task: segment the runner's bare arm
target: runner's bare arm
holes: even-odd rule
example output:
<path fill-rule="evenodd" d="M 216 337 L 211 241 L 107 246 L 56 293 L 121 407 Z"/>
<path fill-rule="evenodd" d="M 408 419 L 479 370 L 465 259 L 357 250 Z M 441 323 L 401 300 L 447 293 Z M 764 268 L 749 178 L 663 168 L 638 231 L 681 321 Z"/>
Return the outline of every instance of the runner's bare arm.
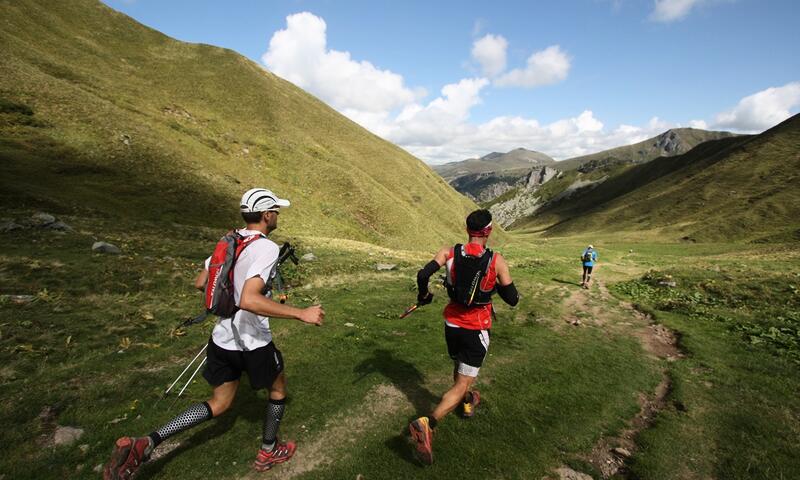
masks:
<path fill-rule="evenodd" d="M 433 259 L 440 267 L 446 264 L 448 254 L 449 256 L 450 247 L 445 246 L 437 252 Z"/>
<path fill-rule="evenodd" d="M 496 272 L 497 272 L 498 282 L 501 286 L 509 285 L 513 282 L 507 262 L 501 254 L 497 253 L 497 258 L 495 266 Z"/>
<path fill-rule="evenodd" d="M 309 324 L 321 325 L 325 316 L 325 312 L 320 305 L 315 305 L 304 309 L 291 306 L 287 304 L 281 304 L 266 297 L 261 293 L 265 285 L 263 279 L 258 276 L 254 276 L 246 281 L 242 290 L 239 306 L 241 309 L 246 310 L 258 315 L 264 316 L 296 319 Z"/>
<path fill-rule="evenodd" d="M 501 298 L 509 305 L 516 306 L 519 301 L 519 294 L 514 285 L 513 282 L 508 265 L 503 256 L 498 253 L 495 267 L 497 274 L 497 291 Z"/>
<path fill-rule="evenodd" d="M 205 268 L 198 273 L 198 274 L 195 280 L 194 285 L 198 290 L 203 291 L 205 290 L 206 285 L 208 278 L 208 272 Z"/>

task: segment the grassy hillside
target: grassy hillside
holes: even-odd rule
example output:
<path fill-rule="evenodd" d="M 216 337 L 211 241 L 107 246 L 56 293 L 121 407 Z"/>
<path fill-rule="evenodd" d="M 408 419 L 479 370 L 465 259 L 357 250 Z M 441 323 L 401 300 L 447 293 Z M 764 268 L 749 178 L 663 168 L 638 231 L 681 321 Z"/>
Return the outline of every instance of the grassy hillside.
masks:
<path fill-rule="evenodd" d="M 800 196 L 796 188 L 800 167 L 800 116 L 796 116 L 757 136 L 728 138 L 702 144 L 683 156 L 659 159 L 649 163 L 633 167 L 582 195 L 577 195 L 540 211 L 537 216 L 518 222 L 515 227 L 530 229 L 547 229 L 549 235 L 589 231 L 604 232 L 621 231 L 649 233 L 673 240 L 684 238 L 698 241 L 717 240 L 787 240 L 800 238 Z"/>
<path fill-rule="evenodd" d="M 663 156 L 673 156 L 686 153 L 699 144 L 712 140 L 731 137 L 735 135 L 728 132 L 712 131 L 690 128 L 676 128 L 667 131 L 655 137 L 640 142 L 558 162 L 555 168 L 565 171 L 576 169 L 582 166 L 593 168 L 605 165 L 611 165 L 644 163 Z"/>
<path fill-rule="evenodd" d="M 0 1 L 0 206 L 7 211 L 46 209 L 54 213 L 105 216 L 124 215 L 130 219 L 223 227 L 242 221 L 235 215 L 239 195 L 252 185 L 266 186 L 291 199 L 294 207 L 284 214 L 282 228 L 288 234 L 348 238 L 397 247 L 412 241 L 431 247 L 460 236 L 464 216 L 475 205 L 454 191 L 426 165 L 399 148 L 375 136 L 296 87 L 232 51 L 205 45 L 179 42 L 146 27 L 96 1 L 47 2 L 43 0 Z"/>

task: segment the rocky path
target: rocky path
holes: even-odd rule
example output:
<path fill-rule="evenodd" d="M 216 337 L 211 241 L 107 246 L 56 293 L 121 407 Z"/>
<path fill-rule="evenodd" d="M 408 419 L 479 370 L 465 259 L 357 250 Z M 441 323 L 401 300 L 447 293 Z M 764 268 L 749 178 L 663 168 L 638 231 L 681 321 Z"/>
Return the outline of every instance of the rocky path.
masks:
<path fill-rule="evenodd" d="M 646 352 L 653 357 L 668 362 L 676 361 L 684 356 L 679 347 L 679 338 L 675 333 L 664 326 L 656 323 L 652 317 L 638 310 L 629 302 L 620 302 L 613 298 L 603 283 L 597 283 L 589 290 L 575 289 L 565 301 L 562 316 L 565 323 L 575 328 L 579 328 L 583 325 L 591 325 L 631 335 L 638 339 Z M 672 382 L 664 365 L 661 381 L 652 392 L 640 392 L 639 399 L 640 410 L 633 418 L 629 419 L 625 428 L 616 435 L 603 437 L 596 442 L 592 450 L 582 455 L 581 459 L 593 465 L 597 471 L 601 472 L 604 479 L 617 475 L 628 479 L 625 468 L 627 460 L 637 451 L 636 436 L 651 425 L 658 413 L 665 407 Z M 591 476 L 563 466 L 555 470 L 556 478 L 563 480 L 591 480 Z"/>

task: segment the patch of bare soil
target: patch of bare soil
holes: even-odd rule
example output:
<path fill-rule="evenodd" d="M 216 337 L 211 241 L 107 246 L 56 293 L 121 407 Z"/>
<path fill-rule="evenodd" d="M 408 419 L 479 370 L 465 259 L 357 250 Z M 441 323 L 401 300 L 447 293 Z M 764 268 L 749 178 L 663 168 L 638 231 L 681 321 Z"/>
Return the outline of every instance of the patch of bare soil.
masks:
<path fill-rule="evenodd" d="M 379 424 L 381 418 L 393 415 L 406 409 L 410 412 L 413 408 L 402 391 L 393 385 L 381 384 L 372 389 L 359 406 L 335 417 L 328 422 L 325 429 L 312 438 L 299 441 L 295 455 L 289 462 L 274 468 L 273 478 L 290 479 L 330 464 L 346 455 L 347 448 L 356 442 L 370 426 Z M 264 478 L 262 474 L 252 472 L 242 477 L 242 480 L 252 480 Z"/>
<path fill-rule="evenodd" d="M 573 325 L 581 325 L 581 318 L 589 315 L 595 325 L 631 334 L 640 341 L 645 351 L 657 358 L 669 361 L 676 361 L 684 356 L 680 349 L 678 336 L 665 326 L 655 323 L 652 317 L 638 310 L 631 303 L 621 302 L 617 305 L 611 305 L 612 296 L 601 281 L 596 288 L 603 301 L 601 305 L 593 304 L 589 299 L 592 290 L 576 290 L 565 302 L 564 320 Z M 589 453 L 580 458 L 590 463 L 601 473 L 604 479 L 617 475 L 626 476 L 625 466 L 627 460 L 637 450 L 636 439 L 637 435 L 651 425 L 658 413 L 665 407 L 671 387 L 671 381 L 665 369 L 662 373 L 662 379 L 652 394 L 641 393 L 639 399 L 640 410 L 627 424 L 626 428 L 617 435 L 604 437 L 600 439 Z M 560 478 L 564 478 L 565 467 L 561 466 L 557 472 Z M 567 469 L 579 476 L 584 474 Z"/>
<path fill-rule="evenodd" d="M 609 310 L 608 306 L 597 302 L 597 299 L 592 299 L 592 290 L 579 288 L 573 290 L 569 297 L 564 301 L 563 316 L 564 321 L 570 325 L 577 326 L 584 324 L 599 326 L 603 326 L 609 323 L 613 320 L 613 312 Z"/>
<path fill-rule="evenodd" d="M 590 453 L 582 458 L 594 466 L 602 475 L 606 479 L 618 474 L 625 476 L 625 462 L 638 449 L 635 440 L 637 435 L 652 424 L 656 416 L 666 405 L 666 400 L 671 387 L 671 381 L 667 374 L 663 372 L 661 381 L 652 394 L 648 395 L 641 393 L 639 399 L 640 410 L 629 422 L 627 427 L 616 436 L 603 437 L 595 445 Z"/>

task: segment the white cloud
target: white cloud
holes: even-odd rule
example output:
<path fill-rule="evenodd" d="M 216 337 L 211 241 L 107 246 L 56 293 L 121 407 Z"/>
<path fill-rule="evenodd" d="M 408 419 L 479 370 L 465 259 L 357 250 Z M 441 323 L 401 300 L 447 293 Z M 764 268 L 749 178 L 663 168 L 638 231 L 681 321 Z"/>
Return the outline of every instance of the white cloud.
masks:
<path fill-rule="evenodd" d="M 746 132 L 759 132 L 771 127 L 790 117 L 800 106 L 800 82 L 792 82 L 780 87 L 771 87 L 744 98 L 733 108 L 716 116 L 716 127 L 725 128 Z"/>
<path fill-rule="evenodd" d="M 708 129 L 708 125 L 706 121 L 702 120 L 691 120 L 688 124 L 690 128 L 701 129 L 706 130 Z"/>
<path fill-rule="evenodd" d="M 611 130 L 605 129 L 604 125 L 589 109 L 576 116 L 558 120 L 548 124 L 543 124 L 532 118 L 501 116 L 480 124 L 464 123 L 451 125 L 449 131 L 455 135 L 444 135 L 433 141 L 410 143 L 398 142 L 413 154 L 432 164 L 438 164 L 483 156 L 492 151 L 506 152 L 518 147 L 522 147 L 543 152 L 557 159 L 564 159 L 638 142 L 657 135 L 670 128 L 678 126 L 658 120 L 649 122 L 642 127 L 623 125 Z M 390 135 L 389 140 L 398 141 Z"/>
<path fill-rule="evenodd" d="M 643 126 L 622 125 L 608 130 L 590 109 L 570 117 L 542 124 L 534 118 L 500 116 L 478 124 L 470 119 L 471 110 L 482 102 L 482 94 L 490 85 L 489 78 L 466 78 L 444 86 L 438 96 L 429 101 L 421 101 L 425 94 L 405 85 L 402 75 L 378 68 L 369 62 L 352 60 L 350 53 L 330 49 L 327 45 L 325 20 L 309 13 L 300 13 L 287 17 L 287 27 L 272 36 L 268 50 L 262 58 L 266 66 L 275 73 L 316 95 L 343 114 L 381 137 L 397 144 L 428 163 L 443 163 L 481 156 L 492 151 L 507 151 L 520 147 L 538 150 L 559 159 L 563 159 L 641 141 L 674 126 L 655 117 Z M 512 71 L 500 77 L 504 85 L 535 86 L 558 82 L 566 77 L 570 67 L 570 59 L 557 45 L 531 55 L 526 69 Z M 481 46 L 474 55 L 488 73 L 501 71 L 507 45 L 501 36 L 488 35 L 474 43 Z"/>
<path fill-rule="evenodd" d="M 499 77 L 494 83 L 499 86 L 517 86 L 530 88 L 557 83 L 564 80 L 569 72 L 571 60 L 566 53 L 558 45 L 554 45 L 535 53 L 528 58 L 526 69 L 514 69 Z"/>
<path fill-rule="evenodd" d="M 693 8 L 703 0 L 655 0 L 654 10 L 650 16 L 651 20 L 659 22 L 667 23 L 679 20 L 687 16 Z"/>
<path fill-rule="evenodd" d="M 481 66 L 484 76 L 493 77 L 503 72 L 506 66 L 506 55 L 508 44 L 505 38 L 499 35 L 488 34 L 473 43 L 473 47 L 471 52 L 473 59 L 477 61 Z"/>
<path fill-rule="evenodd" d="M 382 112 L 403 106 L 423 96 L 424 92 L 412 90 L 406 87 L 402 76 L 387 70 L 381 70 L 369 62 L 353 60 L 348 52 L 327 49 L 326 40 L 326 24 L 323 19 L 307 12 L 287 16 L 287 28 L 276 32 L 271 38 L 268 51 L 261 56 L 264 64 L 274 73 L 313 93 L 337 109 L 353 109 L 366 112 Z"/>

